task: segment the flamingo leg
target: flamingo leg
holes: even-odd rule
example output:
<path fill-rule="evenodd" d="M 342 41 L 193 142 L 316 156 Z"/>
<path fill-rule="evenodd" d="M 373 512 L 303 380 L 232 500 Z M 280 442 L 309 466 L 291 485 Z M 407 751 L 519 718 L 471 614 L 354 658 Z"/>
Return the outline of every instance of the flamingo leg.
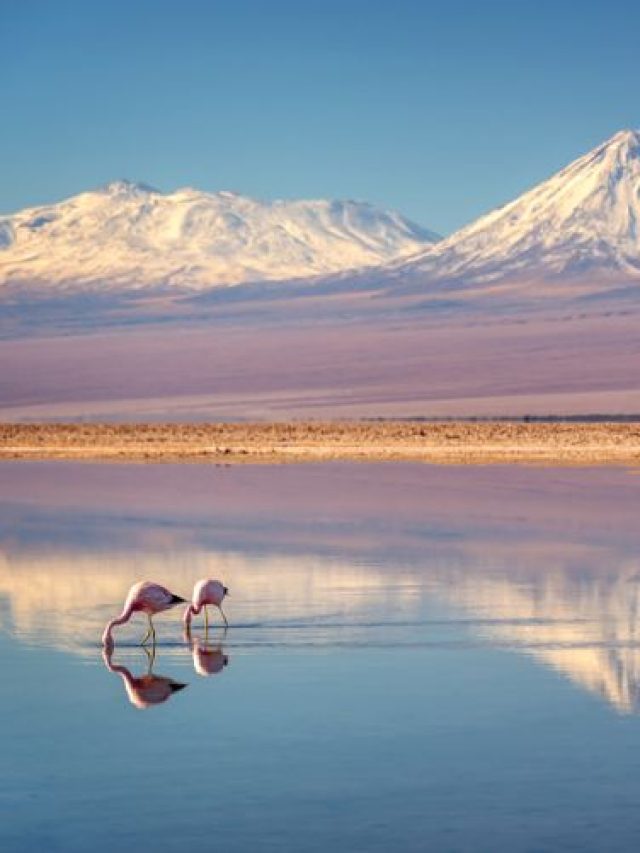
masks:
<path fill-rule="evenodd" d="M 152 676 L 152 668 L 155 661 L 155 656 L 156 652 L 155 643 L 150 650 L 144 647 L 144 651 L 147 656 L 148 666 L 147 674 Z"/>
<path fill-rule="evenodd" d="M 207 605 L 205 604 L 203 610 L 204 608 L 204 619 L 205 631 L 208 631 L 209 624 L 208 613 Z"/>
<path fill-rule="evenodd" d="M 146 634 L 141 642 L 141 645 L 145 645 L 145 644 L 151 636 L 155 645 L 155 629 L 152 621 L 151 614 L 147 614 L 148 616 L 148 620 L 149 626 Z"/>
<path fill-rule="evenodd" d="M 219 609 L 221 614 L 224 621 L 225 627 L 228 627 L 228 621 L 224 612 L 221 605 L 219 605 Z"/>

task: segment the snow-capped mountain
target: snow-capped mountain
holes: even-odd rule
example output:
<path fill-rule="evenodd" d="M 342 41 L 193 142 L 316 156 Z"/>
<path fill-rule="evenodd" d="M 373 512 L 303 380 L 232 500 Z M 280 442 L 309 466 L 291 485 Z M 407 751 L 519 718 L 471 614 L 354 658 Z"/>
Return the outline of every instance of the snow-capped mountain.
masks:
<path fill-rule="evenodd" d="M 626 279 L 640 278 L 640 131 L 625 130 L 618 133 L 553 176 L 510 203 L 488 214 L 412 258 L 393 263 L 380 273 L 392 288 L 426 291 L 440 284 L 483 286 L 506 281 L 583 281 L 607 278 Z"/>
<path fill-rule="evenodd" d="M 303 280 L 301 292 L 317 294 L 366 289 L 398 296 L 415 294 L 438 299 L 444 289 L 472 299 L 490 290 L 499 298 L 511 284 L 525 297 L 588 294 L 607 281 L 615 285 L 640 279 L 640 131 L 622 131 L 533 189 L 443 240 L 397 214 L 355 201 L 259 201 L 228 192 L 208 193 L 188 188 L 165 194 L 143 184 L 120 181 L 49 206 L 31 208 L 0 219 L 0 295 L 38 290 L 51 293 L 146 291 L 161 287 L 205 291 L 226 285 L 273 282 L 270 293 L 289 295 L 292 280 Z M 261 293 L 248 288 L 247 299 Z"/>
<path fill-rule="evenodd" d="M 139 289 L 165 285 L 197 289 L 259 281 L 288 280 L 378 264 L 414 253 L 439 238 L 399 215 L 356 201 L 261 201 L 228 192 L 209 193 L 187 188 L 166 195 L 144 184 L 120 181 L 51 205 L 23 210 L 15 215 L 0 217 L 0 284 L 9 290 L 25 285 L 66 292 L 82 289 Z"/>

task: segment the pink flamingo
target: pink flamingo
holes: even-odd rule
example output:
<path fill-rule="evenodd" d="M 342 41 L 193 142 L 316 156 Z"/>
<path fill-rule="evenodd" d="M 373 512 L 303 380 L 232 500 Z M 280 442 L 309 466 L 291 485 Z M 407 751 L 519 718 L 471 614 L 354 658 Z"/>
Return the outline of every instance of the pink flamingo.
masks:
<path fill-rule="evenodd" d="M 134 584 L 129 591 L 121 614 L 109 622 L 105 628 L 102 638 L 103 646 L 108 647 L 113 647 L 113 639 L 112 632 L 114 627 L 126 623 L 135 612 L 143 612 L 147 614 L 149 625 L 147 633 L 140 644 L 144 645 L 151 635 L 155 644 L 156 635 L 152 619 L 153 615 L 165 611 L 187 600 L 172 593 L 164 587 L 156 583 L 145 581 Z"/>
<path fill-rule="evenodd" d="M 229 589 L 219 581 L 212 579 L 200 579 L 194 586 L 192 602 L 186 610 L 183 617 L 186 630 L 190 630 L 192 616 L 199 614 L 204 606 L 204 611 L 205 629 L 208 629 L 208 618 L 207 605 L 211 605 L 216 606 L 219 610 L 226 626 L 228 626 L 228 622 L 226 617 L 222 608 L 222 602 L 229 593 Z"/>

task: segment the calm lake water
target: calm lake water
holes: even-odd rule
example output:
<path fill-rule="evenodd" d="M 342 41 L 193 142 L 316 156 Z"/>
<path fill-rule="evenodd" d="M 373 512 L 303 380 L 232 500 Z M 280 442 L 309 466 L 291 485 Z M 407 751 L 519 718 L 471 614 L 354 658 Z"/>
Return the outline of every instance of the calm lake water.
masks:
<path fill-rule="evenodd" d="M 640 472 L 625 469 L 477 468 L 346 464 L 270 467 L 120 466 L 61 463 L 3 463 L 0 467 L 0 849 L 7 851 L 217 850 L 224 851 L 635 851 L 640 830 Z M 220 576 L 229 587 L 229 630 L 196 628 L 191 644 L 182 637 L 179 609 L 157 617 L 158 644 L 152 660 L 138 644 L 146 626 L 140 617 L 117 632 L 113 657 L 104 659 L 99 641 L 104 623 L 119 611 L 130 583 L 147 577 L 187 597 L 195 579 Z"/>

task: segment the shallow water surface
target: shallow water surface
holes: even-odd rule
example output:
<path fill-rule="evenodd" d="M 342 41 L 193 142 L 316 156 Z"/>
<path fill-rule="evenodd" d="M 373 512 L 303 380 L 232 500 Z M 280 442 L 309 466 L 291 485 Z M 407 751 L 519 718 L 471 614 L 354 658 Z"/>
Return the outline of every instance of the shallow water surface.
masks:
<path fill-rule="evenodd" d="M 272 467 L 120 466 L 55 463 L 0 464 L 0 732 L 0 848 L 7 851 L 148 849 L 247 851 L 484 851 L 633 850 L 640 827 L 640 637 L 638 631 L 640 596 L 640 473 L 624 469 L 440 468 L 410 465 L 334 465 Z M 138 645 L 146 626 L 139 616 L 117 631 L 113 655 L 102 654 L 99 636 L 135 579 L 150 578 L 187 597 L 195 579 L 220 576 L 230 588 L 228 631 L 196 622 L 191 639 L 182 635 L 180 610 L 157 616 L 158 643 L 153 654 Z"/>

